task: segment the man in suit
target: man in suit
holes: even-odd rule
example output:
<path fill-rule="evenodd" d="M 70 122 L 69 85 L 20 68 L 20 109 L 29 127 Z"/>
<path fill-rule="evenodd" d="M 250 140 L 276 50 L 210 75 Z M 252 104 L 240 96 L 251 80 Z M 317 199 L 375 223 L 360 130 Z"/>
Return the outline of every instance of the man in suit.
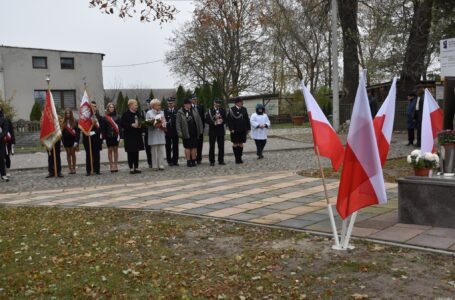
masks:
<path fill-rule="evenodd" d="M 215 165 L 215 142 L 217 143 L 218 149 L 218 161 L 219 165 L 225 165 L 224 158 L 225 127 L 226 119 L 226 113 L 225 109 L 221 107 L 223 100 L 219 99 L 215 99 L 213 108 L 208 109 L 205 117 L 205 121 L 209 126 L 209 157 L 210 165 L 213 166 Z"/>
<path fill-rule="evenodd" d="M 148 129 L 146 126 L 144 130 L 143 141 L 144 143 L 147 160 L 147 161 L 149 168 L 152 168 L 152 160 L 151 147 L 152 146 L 148 145 Z M 150 108 L 149 109 L 150 101 L 153 99 L 146 99 L 147 107 L 147 108 L 143 110 L 141 114 L 141 117 L 144 121 L 146 118 L 147 112 L 148 112 Z"/>
<path fill-rule="evenodd" d="M 2 108 L 0 106 L 0 179 L 4 181 L 9 181 L 9 179 L 6 175 L 5 163 L 6 151 L 6 138 L 9 131 L 7 119 L 4 116 Z"/>
<path fill-rule="evenodd" d="M 202 122 L 202 126 L 204 129 L 204 108 L 200 105 L 198 103 L 198 99 L 197 97 L 194 93 L 191 98 L 192 106 L 193 109 L 197 110 Z M 197 154 L 196 158 L 197 164 L 201 164 L 202 159 L 203 139 L 203 132 L 199 137 L 198 141 L 197 150 Z"/>
<path fill-rule="evenodd" d="M 84 148 L 86 152 L 86 177 L 94 174 L 100 175 L 100 152 L 102 149 L 102 144 L 103 140 L 102 133 L 102 125 L 103 119 L 100 115 L 95 101 L 92 101 L 91 104 L 94 115 L 92 122 L 93 126 L 89 136 L 83 134 L 83 142 Z M 91 146 L 91 156 L 90 153 L 90 144 Z M 93 163 L 93 169 L 91 168 Z"/>
<path fill-rule="evenodd" d="M 423 112 L 424 94 L 424 90 L 422 87 L 418 87 L 417 95 L 417 99 L 415 109 L 416 128 L 417 130 L 417 142 L 416 146 L 419 147 L 421 146 L 421 136 L 422 116 Z"/>
<path fill-rule="evenodd" d="M 178 166 L 179 148 L 178 134 L 176 127 L 176 120 L 177 110 L 175 107 L 175 97 L 171 97 L 167 99 L 168 104 L 168 108 L 164 109 L 164 114 L 166 121 L 166 127 L 167 129 L 165 138 L 167 143 L 165 145 L 166 149 L 166 158 L 169 166 Z"/>

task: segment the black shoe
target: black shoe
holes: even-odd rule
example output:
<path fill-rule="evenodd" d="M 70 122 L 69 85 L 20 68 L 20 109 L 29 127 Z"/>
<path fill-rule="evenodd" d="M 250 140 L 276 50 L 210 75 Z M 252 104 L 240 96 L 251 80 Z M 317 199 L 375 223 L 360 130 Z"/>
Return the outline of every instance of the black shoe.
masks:
<path fill-rule="evenodd" d="M 179 163 L 178 162 L 174 162 L 173 165 L 174 166 L 179 166 Z"/>
<path fill-rule="evenodd" d="M 174 164 L 172 162 L 168 162 L 168 166 L 173 166 Z"/>
<path fill-rule="evenodd" d="M 192 166 L 192 161 L 191 160 L 187 160 L 187 167 L 192 167 L 193 165 Z"/>
<path fill-rule="evenodd" d="M 195 167 L 197 166 L 196 160 L 192 160 L 192 166 Z"/>
<path fill-rule="evenodd" d="M 6 182 L 10 181 L 8 180 L 10 179 L 6 176 L 1 176 L 1 180 L 5 181 Z M 50 177 L 45 177 L 48 178 Z"/>
<path fill-rule="evenodd" d="M 407 146 L 413 146 L 413 143 L 409 143 L 407 144 L 405 145 Z"/>
<path fill-rule="evenodd" d="M 52 174 L 47 175 L 45 178 L 51 178 L 55 176 Z"/>
<path fill-rule="evenodd" d="M 135 171 L 130 171 L 129 174 L 136 174 Z"/>
<path fill-rule="evenodd" d="M 214 162 L 210 162 L 210 166 L 215 166 L 215 163 Z"/>
<path fill-rule="evenodd" d="M 223 161 L 218 163 L 220 165 L 225 165 L 227 164 Z"/>
<path fill-rule="evenodd" d="M 134 169 L 134 174 L 141 174 L 141 171 L 136 169 L 135 171 Z"/>
<path fill-rule="evenodd" d="M 421 147 L 421 144 L 419 143 L 414 146 L 418 147 Z"/>
<path fill-rule="evenodd" d="M 64 177 L 63 174 L 59 173 L 57 176 L 60 178 L 63 178 Z"/>
<path fill-rule="evenodd" d="M 201 160 L 197 160 L 197 164 L 201 164 L 202 161 Z"/>
<path fill-rule="evenodd" d="M 85 177 L 86 176 L 90 176 L 91 174 L 90 173 L 86 173 Z"/>

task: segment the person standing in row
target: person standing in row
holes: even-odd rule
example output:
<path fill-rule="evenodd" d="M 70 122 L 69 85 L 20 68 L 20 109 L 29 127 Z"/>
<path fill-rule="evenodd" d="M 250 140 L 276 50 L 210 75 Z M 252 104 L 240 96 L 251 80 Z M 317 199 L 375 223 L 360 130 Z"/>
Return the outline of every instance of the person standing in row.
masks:
<path fill-rule="evenodd" d="M 201 164 L 202 160 L 203 139 L 204 125 L 204 110 L 203 106 L 199 105 L 197 96 L 194 93 L 191 99 L 192 105 L 193 110 L 197 110 L 199 116 L 200 116 L 202 123 L 202 132 L 198 138 L 197 150 L 197 154 L 196 158 L 197 164 Z"/>
<path fill-rule="evenodd" d="M 67 157 L 67 161 L 69 170 L 69 174 L 76 174 L 76 151 L 78 151 L 79 144 L 80 138 L 80 129 L 78 128 L 78 124 L 74 117 L 73 113 L 71 109 L 67 108 L 64 112 L 64 116 L 63 121 L 61 125 L 62 131 L 62 139 L 63 145 L 65 149 Z"/>
<path fill-rule="evenodd" d="M 151 109 L 147 112 L 146 119 L 152 124 L 148 128 L 148 143 L 151 147 L 152 157 L 152 168 L 155 170 L 164 170 L 164 149 L 166 141 L 165 139 L 166 121 L 163 113 L 161 110 L 161 102 L 157 99 L 153 99 L 150 103 Z"/>
<path fill-rule="evenodd" d="M 424 90 L 422 87 L 418 87 L 415 109 L 416 128 L 417 130 L 417 141 L 416 145 L 417 147 L 421 147 L 421 137 L 422 117 L 423 113 L 424 97 Z"/>
<path fill-rule="evenodd" d="M 229 128 L 231 135 L 231 141 L 233 144 L 233 151 L 235 158 L 235 163 L 239 164 L 243 163 L 242 157 L 243 153 L 243 145 L 246 141 L 247 133 L 251 130 L 250 122 L 247 110 L 243 105 L 243 101 L 239 98 L 235 98 L 234 101 L 235 105 L 229 109 L 227 120 L 227 124 Z"/>
<path fill-rule="evenodd" d="M 121 122 L 121 126 L 124 131 L 124 146 L 127 153 L 128 163 L 130 170 L 130 174 L 137 174 L 142 172 L 138 169 L 139 161 L 139 151 L 144 150 L 144 146 L 142 136 L 142 130 L 139 121 L 138 104 L 136 100 L 130 99 L 128 102 L 128 110 L 122 115 Z"/>
<path fill-rule="evenodd" d="M 4 115 L 2 107 L 0 107 L 0 179 L 7 182 L 9 181 L 9 179 L 6 175 L 5 163 L 6 153 L 6 137 L 9 131 L 8 123 Z"/>
<path fill-rule="evenodd" d="M 417 101 L 415 93 L 412 92 L 407 95 L 408 103 L 406 109 L 407 124 L 408 136 L 408 144 L 405 146 L 412 146 L 414 142 L 415 134 L 416 121 L 415 116 L 416 101 Z"/>
<path fill-rule="evenodd" d="M 8 124 L 8 132 L 5 138 L 6 142 L 6 152 L 5 159 L 6 175 L 9 179 L 10 173 L 8 172 L 11 167 L 11 156 L 14 155 L 15 137 L 13 123 L 12 125 L 11 119 L 5 116 L 6 121 Z"/>
<path fill-rule="evenodd" d="M 108 103 L 106 107 L 105 117 L 105 121 L 103 123 L 103 129 L 102 127 L 103 137 L 105 138 L 108 149 L 108 157 L 110 168 L 111 173 L 118 172 L 118 147 L 120 139 L 120 119 L 117 115 L 114 103 Z"/>
<path fill-rule="evenodd" d="M 144 146 L 146 154 L 147 160 L 147 161 L 149 168 L 152 168 L 152 158 L 151 147 L 148 143 L 148 129 L 146 128 L 144 129 L 143 138 Z M 146 106 L 147 106 L 143 111 L 142 109 L 142 114 L 141 116 L 143 120 L 146 120 L 146 116 L 148 111 L 151 109 L 150 105 L 151 99 L 146 99 Z"/>
<path fill-rule="evenodd" d="M 221 107 L 223 100 L 219 99 L 215 99 L 213 108 L 208 109 L 205 117 L 205 121 L 209 126 L 209 156 L 210 166 L 215 166 L 215 143 L 217 143 L 218 149 L 218 161 L 219 165 L 225 165 L 224 158 L 225 127 L 226 117 L 226 113 L 225 109 Z"/>
<path fill-rule="evenodd" d="M 168 104 L 168 108 L 164 109 L 164 114 L 166 121 L 166 127 L 167 127 L 165 139 L 166 139 L 166 159 L 169 166 L 178 166 L 179 148 L 178 134 L 176 127 L 176 120 L 177 110 L 175 107 L 175 97 L 171 97 L 167 99 Z"/>
<path fill-rule="evenodd" d="M 182 138 L 184 149 L 185 147 L 185 156 L 187 160 L 187 167 L 196 167 L 196 161 L 198 140 L 203 131 L 203 124 L 197 110 L 192 108 L 192 103 L 189 99 L 185 99 L 183 107 L 177 112 L 176 125 L 178 136 Z"/>
<path fill-rule="evenodd" d="M 94 174 L 100 175 L 100 153 L 102 149 L 102 143 L 103 139 L 102 134 L 102 119 L 97 109 L 97 105 L 95 101 L 91 101 L 91 105 L 93 113 L 92 125 L 93 125 L 89 135 L 84 134 L 82 139 L 84 147 L 86 154 L 86 177 Z"/>
<path fill-rule="evenodd" d="M 263 150 L 266 144 L 267 140 L 267 136 L 268 128 L 270 128 L 271 123 L 265 111 L 265 107 L 261 104 L 256 104 L 256 112 L 252 114 L 250 121 L 251 125 L 251 136 L 255 141 L 257 152 L 258 159 L 263 159 Z"/>

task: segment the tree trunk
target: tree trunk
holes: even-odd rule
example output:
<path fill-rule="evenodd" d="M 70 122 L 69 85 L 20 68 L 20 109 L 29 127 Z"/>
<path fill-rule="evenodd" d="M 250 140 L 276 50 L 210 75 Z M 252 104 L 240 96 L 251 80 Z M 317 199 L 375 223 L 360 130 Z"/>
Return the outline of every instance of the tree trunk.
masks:
<path fill-rule="evenodd" d="M 338 8 L 343 38 L 343 96 L 341 101 L 345 103 L 354 103 L 356 91 L 358 86 L 359 72 L 358 43 L 359 36 L 357 24 L 358 0 L 338 0 Z"/>
<path fill-rule="evenodd" d="M 407 44 L 404 62 L 400 77 L 400 83 L 398 86 L 398 94 L 397 100 L 405 100 L 408 93 L 416 89 L 416 86 L 420 80 L 420 76 L 425 70 L 425 57 L 427 50 L 431 24 L 433 0 L 414 0 L 414 13 L 410 33 Z"/>

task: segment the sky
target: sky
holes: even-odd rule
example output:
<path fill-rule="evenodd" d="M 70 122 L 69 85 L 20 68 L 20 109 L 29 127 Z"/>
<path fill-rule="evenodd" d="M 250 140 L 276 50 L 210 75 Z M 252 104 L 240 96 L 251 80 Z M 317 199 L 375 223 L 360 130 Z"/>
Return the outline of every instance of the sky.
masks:
<path fill-rule="evenodd" d="M 157 22 L 141 23 L 138 17 L 122 19 L 114 15 L 106 15 L 96 8 L 89 8 L 89 0 L 0 0 L 0 44 L 12 46 L 104 53 L 103 68 L 104 88 L 176 88 L 179 79 L 171 73 L 163 61 L 140 66 L 111 68 L 106 66 L 133 64 L 160 60 L 164 60 L 166 51 L 170 49 L 169 39 L 173 31 L 181 27 L 184 23 L 192 18 L 194 2 L 185 0 L 165 1 L 174 5 L 179 11 L 171 23 L 165 23 L 161 25 Z"/>

